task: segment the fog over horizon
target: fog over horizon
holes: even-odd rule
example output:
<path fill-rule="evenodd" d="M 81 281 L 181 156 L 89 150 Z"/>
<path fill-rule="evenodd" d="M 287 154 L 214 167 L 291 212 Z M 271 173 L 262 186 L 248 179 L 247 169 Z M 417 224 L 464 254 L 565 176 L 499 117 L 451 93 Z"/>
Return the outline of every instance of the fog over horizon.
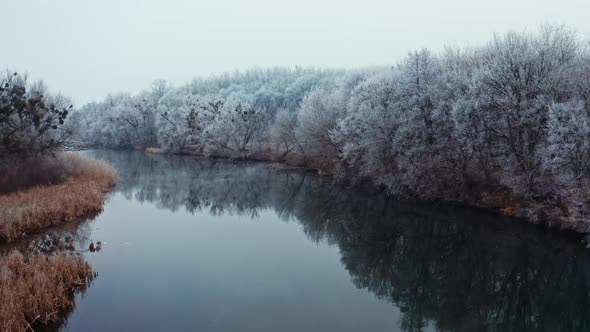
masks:
<path fill-rule="evenodd" d="M 59 92 L 72 98 L 77 106 L 104 98 L 108 93 L 128 92 L 134 94 L 145 88 L 155 79 L 165 79 L 177 86 L 189 81 L 196 76 L 205 76 L 255 67 L 264 68 L 283 66 L 289 67 L 354 68 L 395 64 L 411 50 L 426 48 L 438 53 L 446 46 L 470 47 L 485 44 L 497 33 L 502 34 L 508 31 L 535 31 L 544 23 L 563 24 L 578 31 L 579 38 L 590 40 L 589 0 L 568 0 L 560 1 L 538 0 L 479 2 L 464 0 L 411 2 L 407 1 L 370 0 L 362 2 L 328 0 L 324 1 L 301 0 L 289 2 L 266 0 L 239 1 L 235 0 L 205 1 L 174 0 L 170 1 L 143 0 L 115 1 L 34 0 L 22 1 L 0 0 L 0 18 L 6 30 L 3 35 L 5 52 L 0 52 L 0 68 L 29 73 L 32 80 L 43 79 L 52 92 Z"/>

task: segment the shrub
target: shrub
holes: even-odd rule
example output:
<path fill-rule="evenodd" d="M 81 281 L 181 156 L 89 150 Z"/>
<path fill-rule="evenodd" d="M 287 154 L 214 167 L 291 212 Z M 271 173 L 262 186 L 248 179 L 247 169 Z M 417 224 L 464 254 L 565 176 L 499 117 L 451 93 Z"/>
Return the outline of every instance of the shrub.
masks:
<path fill-rule="evenodd" d="M 64 122 L 72 107 L 64 97 L 59 95 L 49 95 L 43 83 L 28 84 L 26 77 L 7 73 L 0 80 L 0 159 L 28 156 L 51 154 L 63 147 L 70 132 L 64 128 Z"/>

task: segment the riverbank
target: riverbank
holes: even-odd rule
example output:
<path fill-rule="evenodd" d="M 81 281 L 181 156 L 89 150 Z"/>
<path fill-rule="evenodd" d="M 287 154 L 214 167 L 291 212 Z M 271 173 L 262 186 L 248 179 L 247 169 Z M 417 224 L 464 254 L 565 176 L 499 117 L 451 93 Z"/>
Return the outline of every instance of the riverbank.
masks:
<path fill-rule="evenodd" d="M 31 187 L 4 195 L 0 195 L 0 242 L 10 242 L 41 230 L 47 227 L 76 219 L 101 210 L 105 194 L 116 184 L 117 178 L 115 170 L 104 162 L 80 156 L 73 153 L 62 153 L 59 158 L 68 175 L 63 181 L 55 184 L 48 184 Z"/>
<path fill-rule="evenodd" d="M 571 199 L 561 202 L 557 200 L 545 199 L 537 197 L 525 197 L 513 192 L 507 187 L 496 183 L 488 186 L 474 185 L 470 189 L 459 193 L 450 188 L 439 195 L 426 198 L 415 193 L 407 192 L 402 196 L 394 195 L 399 199 L 412 200 L 479 208 L 524 221 L 533 224 L 560 231 L 573 232 L 582 235 L 588 234 L 590 225 L 584 217 L 583 212 L 577 211 L 573 204 L 567 204 Z M 145 150 L 148 154 L 171 155 L 188 155 L 201 157 L 274 163 L 273 167 L 277 170 L 315 172 L 322 176 L 332 177 L 337 181 L 348 185 L 357 186 L 376 191 L 390 193 L 386 186 L 377 184 L 375 180 L 368 176 L 351 180 L 352 176 L 346 174 L 351 171 L 342 167 L 338 167 L 328 160 L 323 161 L 309 160 L 298 154 L 281 155 L 270 153 L 255 153 L 239 158 L 221 155 L 207 156 L 191 151 L 176 152 L 152 147 Z"/>
<path fill-rule="evenodd" d="M 42 240 L 41 244 L 19 249 L 11 244 L 17 240 L 24 239 L 51 226 L 81 218 L 100 211 L 103 205 L 105 194 L 118 182 L 115 170 L 105 162 L 81 156 L 74 153 L 60 153 L 53 157 L 40 157 L 17 161 L 3 167 L 4 171 L 0 181 L 0 243 L 5 245 L 0 255 L 0 331 L 31 331 L 59 325 L 74 308 L 74 296 L 77 292 L 84 291 L 95 276 L 93 269 L 74 247 L 70 237 L 66 240 L 58 239 Z M 37 250 L 49 246 L 49 250 Z"/>

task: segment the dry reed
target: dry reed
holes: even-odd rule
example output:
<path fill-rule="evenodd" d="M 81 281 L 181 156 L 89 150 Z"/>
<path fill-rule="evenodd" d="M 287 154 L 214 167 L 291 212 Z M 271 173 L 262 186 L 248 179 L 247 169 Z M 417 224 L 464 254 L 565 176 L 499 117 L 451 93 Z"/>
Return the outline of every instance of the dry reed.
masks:
<path fill-rule="evenodd" d="M 69 176 L 62 183 L 38 186 L 0 196 L 0 241 L 9 242 L 25 237 L 29 233 L 37 232 L 49 226 L 76 219 L 101 210 L 105 193 L 116 184 L 117 178 L 116 173 L 113 168 L 104 162 L 85 157 L 72 153 L 63 153 L 60 157 L 63 166 Z"/>
<path fill-rule="evenodd" d="M 76 256 L 62 252 L 52 256 L 37 254 L 23 255 L 16 251 L 4 256 L 0 256 L 0 309 L 0 331 L 33 331 L 40 328 L 58 324 L 74 309 L 74 293 L 85 290 L 95 275 L 90 265 L 80 256 Z"/>

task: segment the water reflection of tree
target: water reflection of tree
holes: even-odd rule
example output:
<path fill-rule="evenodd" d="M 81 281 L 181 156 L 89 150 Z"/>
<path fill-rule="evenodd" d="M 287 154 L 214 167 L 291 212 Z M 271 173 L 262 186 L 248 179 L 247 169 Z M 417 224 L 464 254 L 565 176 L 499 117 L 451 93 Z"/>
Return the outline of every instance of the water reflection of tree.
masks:
<path fill-rule="evenodd" d="M 581 331 L 590 330 L 590 273 L 588 255 L 581 247 L 551 232 L 544 232 L 516 222 L 473 210 L 427 207 L 396 202 L 384 196 L 364 194 L 330 185 L 323 179 L 301 173 L 275 172 L 268 165 L 243 163 L 237 164 L 212 160 L 197 160 L 181 157 L 146 156 L 142 153 L 97 152 L 95 156 L 109 160 L 118 169 L 121 180 L 119 189 L 127 197 L 155 203 L 159 207 L 175 211 L 182 207 L 191 212 L 206 210 L 213 214 L 241 214 L 256 217 L 261 210 L 272 209 L 285 220 L 296 220 L 301 223 L 306 234 L 314 241 L 327 241 L 340 247 L 342 264 L 349 272 L 355 285 L 395 304 L 402 312 L 401 327 L 408 331 L 420 331 L 429 323 L 443 331 L 508 331 L 512 330 Z"/>

